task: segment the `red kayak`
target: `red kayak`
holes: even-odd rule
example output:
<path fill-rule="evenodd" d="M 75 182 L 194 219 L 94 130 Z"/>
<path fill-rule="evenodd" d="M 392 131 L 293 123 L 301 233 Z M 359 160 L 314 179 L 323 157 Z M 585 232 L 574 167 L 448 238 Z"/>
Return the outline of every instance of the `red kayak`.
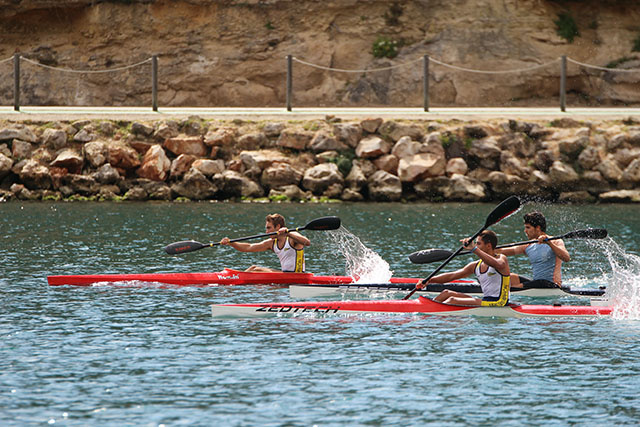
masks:
<path fill-rule="evenodd" d="M 422 314 L 444 316 L 467 316 L 504 317 L 588 317 L 607 316 L 612 313 L 612 307 L 596 306 L 548 305 L 522 305 L 512 304 L 502 307 L 487 307 L 450 305 L 436 302 L 422 296 L 412 300 L 377 300 L 355 301 L 331 301 L 288 303 L 238 304 L 212 304 L 212 316 L 217 317 L 275 317 L 285 315 L 303 315 L 312 314 L 316 315 L 400 313 Z"/>
<path fill-rule="evenodd" d="M 226 268 L 219 272 L 189 273 L 164 273 L 142 274 L 109 274 L 87 275 L 66 275 L 48 276 L 48 283 L 52 286 L 68 285 L 81 286 L 87 286 L 98 283 L 140 282 L 155 283 L 183 286 L 230 285 L 273 284 L 279 285 L 300 284 L 345 284 L 354 282 L 354 278 L 349 276 L 329 276 L 315 275 L 311 273 L 288 273 L 278 272 L 260 273 L 246 272 Z M 390 283 L 416 283 L 420 278 L 391 278 Z"/>

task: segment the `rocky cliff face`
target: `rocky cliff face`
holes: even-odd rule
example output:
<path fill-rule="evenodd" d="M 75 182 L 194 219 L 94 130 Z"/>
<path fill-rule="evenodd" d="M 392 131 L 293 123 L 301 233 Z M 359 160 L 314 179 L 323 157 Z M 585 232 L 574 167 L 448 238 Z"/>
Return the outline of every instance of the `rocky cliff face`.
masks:
<path fill-rule="evenodd" d="M 401 1 L 351 0 L 317 1 L 283 0 L 215 1 L 193 0 L 160 1 L 31 0 L 0 0 L 0 61 L 20 52 L 26 58 L 49 66 L 77 70 L 108 70 L 143 61 L 156 53 L 159 57 L 159 102 L 161 106 L 282 106 L 285 101 L 286 54 L 325 67 L 353 70 L 375 69 L 404 64 L 408 65 L 373 73 L 339 73 L 294 63 L 294 106 L 422 106 L 422 56 L 427 54 L 436 60 L 470 69 L 495 70 L 525 69 L 557 61 L 533 71 L 513 74 L 479 74 L 453 69 L 431 62 L 430 87 L 431 105 L 476 106 L 557 105 L 561 54 L 580 62 L 602 66 L 616 60 L 621 67 L 640 68 L 631 51 L 640 18 L 640 7 L 608 2 L 560 4 L 544 0 L 431 0 Z M 149 62 L 120 72 L 83 74 L 43 68 L 23 60 L 21 74 L 22 104 L 49 105 L 149 105 L 151 101 L 151 66 Z M 593 104 L 640 103 L 639 73 L 615 73 L 586 69 L 570 62 L 568 85 L 570 104 Z M 579 26 L 580 34 L 572 44 L 556 35 L 555 18 L 567 7 Z M 0 102 L 8 106 L 13 102 L 12 61 L 0 62 Z M 373 58 L 372 45 L 381 35 L 400 43 L 399 55 L 392 60 Z"/>

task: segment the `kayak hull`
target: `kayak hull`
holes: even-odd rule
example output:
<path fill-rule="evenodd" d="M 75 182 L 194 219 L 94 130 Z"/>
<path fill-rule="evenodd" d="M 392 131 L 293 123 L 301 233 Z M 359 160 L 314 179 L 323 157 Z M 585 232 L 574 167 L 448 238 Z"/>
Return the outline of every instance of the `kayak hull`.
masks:
<path fill-rule="evenodd" d="M 329 276 L 315 275 L 311 273 L 296 273 L 274 272 L 261 273 L 247 272 L 225 268 L 224 270 L 217 272 L 189 273 L 163 273 L 141 274 L 109 274 L 87 275 L 63 275 L 47 276 L 48 283 L 52 286 L 89 286 L 99 283 L 111 283 L 134 282 L 157 283 L 179 286 L 239 285 L 268 284 L 284 285 L 295 284 L 344 284 L 353 282 L 355 278 L 348 276 Z M 390 283 L 416 283 L 420 278 L 391 278 Z"/>
<path fill-rule="evenodd" d="M 292 284 L 289 288 L 291 298 L 301 299 L 342 295 L 349 293 L 369 293 L 410 292 L 415 288 L 415 283 L 408 283 L 370 284 L 358 283 L 336 284 Z M 512 296 L 544 297 L 571 296 L 590 298 L 602 297 L 606 290 L 602 288 L 598 289 L 574 288 L 564 287 L 534 287 L 512 288 L 510 292 Z M 423 295 L 436 295 L 446 289 L 478 296 L 482 295 L 482 290 L 477 282 L 465 281 L 457 281 L 452 283 L 440 284 L 429 284 L 423 289 L 416 291 Z"/>
<path fill-rule="evenodd" d="M 290 303 L 236 304 L 212 304 L 212 316 L 217 318 L 298 316 L 303 315 L 350 315 L 400 313 L 405 313 L 422 315 L 455 316 L 508 317 L 597 317 L 611 315 L 612 307 L 592 306 L 548 305 L 518 305 L 512 304 L 502 307 L 496 307 L 458 306 L 439 303 L 421 296 L 412 300 L 325 301 Z"/>

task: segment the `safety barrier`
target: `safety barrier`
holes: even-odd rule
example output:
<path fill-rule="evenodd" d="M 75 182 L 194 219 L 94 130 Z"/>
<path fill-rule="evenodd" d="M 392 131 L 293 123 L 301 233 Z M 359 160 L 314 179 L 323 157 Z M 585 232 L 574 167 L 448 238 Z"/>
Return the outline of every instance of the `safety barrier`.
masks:
<path fill-rule="evenodd" d="M 457 71 L 480 74 L 494 75 L 514 74 L 535 71 L 559 63 L 559 105 L 562 112 L 566 111 L 567 63 L 593 70 L 620 73 L 638 73 L 640 69 L 618 69 L 602 67 L 579 62 L 564 55 L 559 58 L 546 63 L 530 67 L 507 70 L 480 70 L 467 68 L 443 62 L 426 55 L 411 61 L 384 67 L 369 69 L 346 69 L 334 68 L 308 62 L 288 54 L 286 60 L 286 111 L 293 111 L 293 62 L 306 66 L 329 72 L 348 73 L 372 73 L 412 66 L 417 63 L 422 62 L 423 100 L 423 108 L 425 112 L 429 112 L 430 104 L 429 77 L 430 75 L 430 63 Z M 152 111 L 158 111 L 158 56 L 154 55 L 147 59 L 130 65 L 103 70 L 76 70 L 50 66 L 30 59 L 17 53 L 12 57 L 0 60 L 0 65 L 13 60 L 14 66 L 14 111 L 20 111 L 20 65 L 22 61 L 54 71 L 83 74 L 110 73 L 122 71 L 151 63 Z"/>

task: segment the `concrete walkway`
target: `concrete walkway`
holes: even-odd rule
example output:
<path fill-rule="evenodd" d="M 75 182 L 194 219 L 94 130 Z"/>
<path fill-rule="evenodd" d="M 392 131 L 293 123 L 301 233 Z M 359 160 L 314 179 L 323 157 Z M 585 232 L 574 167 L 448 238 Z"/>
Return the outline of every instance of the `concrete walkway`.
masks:
<path fill-rule="evenodd" d="M 132 120 L 160 120 L 172 118 L 185 118 L 195 115 L 205 119 L 216 119 L 227 120 L 238 119 L 259 121 L 270 120 L 301 120 L 324 119 L 329 115 L 345 119 L 360 119 L 370 117 L 380 117 L 388 119 L 435 120 L 458 119 L 463 120 L 510 119 L 535 120 L 550 120 L 564 117 L 579 120 L 619 120 L 631 117 L 640 121 L 640 108 L 575 108 L 562 112 L 557 108 L 432 108 L 427 113 L 421 108 L 294 108 L 292 112 L 282 108 L 160 108 L 156 113 L 149 107 L 59 107 L 25 106 L 15 112 L 12 106 L 0 106 L 0 120 L 21 121 L 45 121 L 91 119 Z"/>

